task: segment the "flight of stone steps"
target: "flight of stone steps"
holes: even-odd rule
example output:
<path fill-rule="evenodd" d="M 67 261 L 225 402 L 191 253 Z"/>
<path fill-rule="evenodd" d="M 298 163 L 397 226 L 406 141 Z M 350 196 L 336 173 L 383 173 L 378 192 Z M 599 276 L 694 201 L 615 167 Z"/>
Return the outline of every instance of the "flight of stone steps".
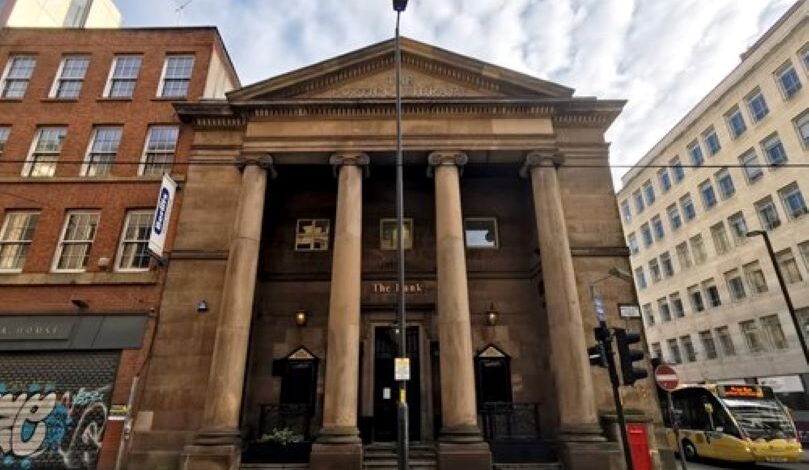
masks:
<path fill-rule="evenodd" d="M 394 444 L 372 444 L 364 447 L 363 452 L 363 470 L 396 470 L 398 466 L 396 448 Z M 411 444 L 409 448 L 409 470 L 437 470 L 437 463 L 435 447 L 431 445 L 417 444 Z"/>

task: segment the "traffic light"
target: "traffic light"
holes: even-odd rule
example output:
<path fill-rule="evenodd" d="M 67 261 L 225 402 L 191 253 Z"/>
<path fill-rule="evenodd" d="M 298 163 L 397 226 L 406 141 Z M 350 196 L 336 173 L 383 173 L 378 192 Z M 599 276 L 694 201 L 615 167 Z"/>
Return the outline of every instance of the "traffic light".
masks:
<path fill-rule="evenodd" d="M 645 355 L 642 350 L 631 349 L 630 346 L 641 341 L 641 337 L 639 333 L 635 332 L 628 332 L 624 329 L 620 328 L 614 328 L 614 334 L 616 339 L 618 352 L 620 360 L 623 385 L 630 386 L 636 381 L 647 377 L 648 373 L 646 369 L 642 367 L 636 367 L 635 363 L 644 359 Z"/>
<path fill-rule="evenodd" d="M 597 343 L 593 346 L 588 348 L 588 354 L 591 365 L 606 368 L 608 367 L 606 350 L 602 341 L 602 328 L 595 328 L 594 332 Z"/>

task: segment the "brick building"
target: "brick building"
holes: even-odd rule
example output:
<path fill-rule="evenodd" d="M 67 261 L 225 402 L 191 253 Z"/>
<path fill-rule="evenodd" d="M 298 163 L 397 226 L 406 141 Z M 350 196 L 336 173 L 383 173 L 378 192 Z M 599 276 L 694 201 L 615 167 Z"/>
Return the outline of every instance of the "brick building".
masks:
<path fill-rule="evenodd" d="M 113 468 L 117 457 L 127 404 L 139 397 L 133 384 L 149 357 L 165 272 L 144 250 L 163 172 L 168 172 L 182 186 L 191 133 L 175 116 L 173 102 L 218 97 L 240 84 L 216 28 L 100 29 L 4 29 L 0 31 L 0 224 L 0 461 L 15 468 L 82 467 Z M 174 215 L 180 214 L 181 192 L 174 205 Z M 172 223 L 167 250 L 171 249 Z"/>

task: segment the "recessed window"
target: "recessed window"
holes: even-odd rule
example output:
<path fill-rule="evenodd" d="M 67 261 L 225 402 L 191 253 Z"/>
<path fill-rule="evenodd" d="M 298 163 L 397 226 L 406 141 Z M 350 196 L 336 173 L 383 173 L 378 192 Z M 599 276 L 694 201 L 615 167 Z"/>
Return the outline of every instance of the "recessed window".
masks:
<path fill-rule="evenodd" d="M 710 227 L 710 229 L 715 248 L 717 255 L 723 254 L 730 250 L 731 245 L 730 244 L 725 227 L 723 222 L 720 222 Z"/>
<path fill-rule="evenodd" d="M 678 364 L 682 364 L 682 358 L 679 346 L 676 339 L 668 339 L 667 344 L 670 352 L 670 356 L 673 363 Z"/>
<path fill-rule="evenodd" d="M 762 177 L 763 173 L 757 155 L 754 150 L 750 150 L 738 158 L 743 167 L 744 173 L 748 183 L 753 183 Z"/>
<path fill-rule="evenodd" d="M 670 222 L 671 227 L 673 231 L 678 229 L 682 224 L 682 219 L 678 208 L 676 204 L 672 204 L 667 207 L 667 212 Z"/>
<path fill-rule="evenodd" d="M 8 140 L 10 133 L 10 127 L 6 126 L 0 126 L 0 157 L 4 153 L 6 144 Z"/>
<path fill-rule="evenodd" d="M 644 270 L 642 266 L 635 269 L 635 276 L 636 284 L 639 289 L 645 289 L 647 286 L 647 282 Z"/>
<path fill-rule="evenodd" d="M 327 251 L 329 247 L 330 229 L 330 219 L 298 219 L 296 225 L 295 244 L 294 251 Z"/>
<path fill-rule="evenodd" d="M 717 200 L 713 185 L 711 183 L 709 180 L 706 180 L 699 185 L 699 190 L 702 197 L 704 207 L 706 210 L 712 208 L 717 204 Z"/>
<path fill-rule="evenodd" d="M 67 215 L 61 237 L 57 248 L 54 265 L 54 271 L 80 272 L 85 270 L 98 225 L 99 214 L 95 212 L 72 212 Z"/>
<path fill-rule="evenodd" d="M 643 185 L 643 191 L 647 205 L 653 204 L 656 198 L 654 188 L 651 182 L 647 180 Z"/>
<path fill-rule="evenodd" d="M 106 84 L 104 96 L 110 98 L 128 99 L 132 97 L 138 77 L 142 62 L 142 57 L 139 55 L 121 55 L 115 57 L 112 64 L 107 84 Z"/>
<path fill-rule="evenodd" d="M 694 205 L 692 200 L 690 194 L 687 194 L 680 198 L 680 205 L 683 211 L 686 220 L 691 220 L 695 218 L 696 214 Z"/>
<path fill-rule="evenodd" d="M 779 195 L 783 203 L 785 211 L 791 219 L 796 219 L 806 214 L 807 210 L 806 204 L 801 192 L 796 182 L 794 182 L 779 190 Z"/>
<path fill-rule="evenodd" d="M 775 74 L 778 84 L 785 98 L 788 99 L 794 95 L 801 89 L 802 85 L 795 69 L 790 62 L 788 62 L 777 70 Z"/>
<path fill-rule="evenodd" d="M 753 122 L 757 122 L 764 118 L 768 114 L 769 110 L 763 95 L 760 90 L 757 89 L 745 98 L 749 113 Z"/>
<path fill-rule="evenodd" d="M 723 326 L 721 327 L 715 328 L 715 332 L 722 350 L 722 354 L 727 357 L 734 356 L 736 355 L 735 346 L 731 335 L 727 326 Z"/>
<path fill-rule="evenodd" d="M 711 156 L 716 155 L 721 149 L 721 144 L 715 129 L 712 127 L 707 130 L 702 134 L 704 144 Z"/>
<path fill-rule="evenodd" d="M 667 168 L 662 168 L 657 171 L 658 179 L 661 188 L 664 193 L 670 189 L 672 185 L 671 179 Z"/>
<path fill-rule="evenodd" d="M 639 247 L 637 239 L 634 233 L 632 233 L 628 235 L 627 240 L 627 245 L 630 251 L 631 256 L 632 255 L 636 255 L 639 251 Z"/>
<path fill-rule="evenodd" d="M 39 217 L 39 213 L 35 212 L 18 212 L 7 212 L 4 221 L 0 234 L 0 271 L 11 272 L 18 272 L 23 269 Z"/>
<path fill-rule="evenodd" d="M 696 352 L 691 339 L 690 335 L 680 336 L 680 342 L 681 342 L 686 359 L 689 362 L 696 362 Z"/>
<path fill-rule="evenodd" d="M 743 269 L 745 276 L 753 294 L 759 294 L 767 292 L 768 290 L 766 279 L 758 261 L 754 261 L 743 266 Z"/>
<path fill-rule="evenodd" d="M 788 348 L 788 344 L 781 325 L 778 315 L 770 315 L 759 318 L 761 324 L 770 346 L 775 350 L 782 350 Z"/>
<path fill-rule="evenodd" d="M 139 271 L 148 270 L 150 262 L 150 256 L 147 247 L 150 234 L 152 221 L 154 216 L 154 211 L 150 210 L 128 211 L 126 218 L 118 251 L 117 271 Z"/>
<path fill-rule="evenodd" d="M 621 211 L 624 221 L 624 222 L 629 223 L 632 219 L 632 215 L 630 206 L 628 201 L 624 200 L 621 204 Z"/>
<path fill-rule="evenodd" d="M 806 44 L 799 52 L 799 54 L 804 67 L 808 72 L 809 70 L 809 44 Z"/>
<path fill-rule="evenodd" d="M 733 138 L 737 138 L 746 131 L 746 124 L 743 115 L 738 107 L 734 107 L 729 111 L 725 114 L 725 118 L 729 127 L 730 133 Z"/>
<path fill-rule="evenodd" d="M 729 216 L 727 220 L 735 242 L 737 246 L 746 243 L 747 238 L 746 235 L 748 230 L 745 218 L 741 211 Z"/>
<path fill-rule="evenodd" d="M 398 237 L 398 226 L 396 218 L 385 218 L 380 220 L 380 250 L 396 250 L 398 245 L 397 243 Z M 402 238 L 405 251 L 413 248 L 413 218 L 404 218 L 403 225 Z"/>
<path fill-rule="evenodd" d="M 633 198 L 635 205 L 636 213 L 640 214 L 645 208 L 645 205 L 642 193 L 638 190 L 633 193 Z"/>
<path fill-rule="evenodd" d="M 722 304 L 718 289 L 715 284 L 713 279 L 710 279 L 703 282 L 702 286 L 706 293 L 707 299 L 711 307 L 718 307 Z"/>
<path fill-rule="evenodd" d="M 658 241 L 663 239 L 665 235 L 663 224 L 660 216 L 654 216 L 651 221 L 653 228 L 654 226 L 654 231 L 655 237 Z"/>
<path fill-rule="evenodd" d="M 645 319 L 648 326 L 655 326 L 655 318 L 653 310 L 651 303 L 647 303 L 642 306 L 643 315 Z"/>
<path fill-rule="evenodd" d="M 685 178 L 684 169 L 678 157 L 674 157 L 669 163 L 672 168 L 672 173 L 673 171 L 675 181 L 678 183 L 682 181 Z"/>
<path fill-rule="evenodd" d="M 148 132 L 146 144 L 139 174 L 144 175 L 159 176 L 170 171 L 175 156 L 178 133 L 178 126 L 150 126 Z"/>
<path fill-rule="evenodd" d="M 718 356 L 716 347 L 713 336 L 710 330 L 706 330 L 704 331 L 700 331 L 699 334 L 703 349 L 705 351 L 706 359 L 716 359 Z"/>
<path fill-rule="evenodd" d="M 660 313 L 661 321 L 668 322 L 672 320 L 670 308 L 668 304 L 667 300 L 664 296 L 664 298 L 658 299 L 658 309 Z"/>
<path fill-rule="evenodd" d="M 702 236 L 699 234 L 690 238 L 689 242 L 691 246 L 691 250 L 693 254 L 695 264 L 700 264 L 704 263 L 707 259 L 707 254 L 705 249 L 704 242 Z"/>
<path fill-rule="evenodd" d="M 688 152 L 692 162 L 693 166 L 698 167 L 703 165 L 704 161 L 704 156 L 701 147 L 697 141 L 694 141 L 688 145 Z"/>
<path fill-rule="evenodd" d="M 82 176 L 104 176 L 110 174 L 112 166 L 117 154 L 122 132 L 122 128 L 117 126 L 113 127 L 108 126 L 104 127 L 95 127 L 92 139 L 82 170 Z"/>
<path fill-rule="evenodd" d="M 669 301 L 674 318 L 681 318 L 685 316 L 683 304 L 680 298 L 679 293 L 674 293 L 669 295 Z"/>
<path fill-rule="evenodd" d="M 66 56 L 62 60 L 54 83 L 49 96 L 53 98 L 68 99 L 74 99 L 79 97 L 83 82 L 90 60 L 88 56 Z"/>
<path fill-rule="evenodd" d="M 647 222 L 640 227 L 641 233 L 645 247 L 649 247 L 653 241 L 652 232 Z"/>
<path fill-rule="evenodd" d="M 22 176 L 37 177 L 52 177 L 55 173 L 56 165 L 67 130 L 65 127 L 43 127 L 38 129 L 32 148 L 22 172 Z"/>
<path fill-rule="evenodd" d="M 34 56 L 20 55 L 10 57 L 5 69 L 2 81 L 2 92 L 1 97 L 8 99 L 20 99 L 24 97 L 34 69 L 36 65 L 36 59 Z"/>
<path fill-rule="evenodd" d="M 761 339 L 760 331 L 754 320 L 748 320 L 750 321 L 740 322 L 739 325 L 748 348 L 751 353 L 757 353 L 762 352 L 766 349 Z"/>
<path fill-rule="evenodd" d="M 798 248 L 800 252 L 804 262 L 805 267 L 809 272 L 809 241 L 805 241 L 798 244 Z"/>
<path fill-rule="evenodd" d="M 499 248 L 499 238 L 496 218 L 464 218 L 464 227 L 466 247 L 472 249 L 495 248 Z"/>
<path fill-rule="evenodd" d="M 681 270 L 691 268 L 692 264 L 691 256 L 689 250 L 687 242 L 682 242 L 675 247 L 677 255 Z"/>
<path fill-rule="evenodd" d="M 666 278 L 674 276 L 674 270 L 670 255 L 668 251 L 667 251 L 660 255 L 660 264 L 662 268 L 663 274 Z"/>
<path fill-rule="evenodd" d="M 649 262 L 649 269 L 651 278 L 654 283 L 658 282 L 662 280 L 661 272 L 658 260 L 655 258 Z"/>
<path fill-rule="evenodd" d="M 662 361 L 664 359 L 661 344 L 658 342 L 656 342 L 651 344 L 652 357 L 655 358 L 659 359 Z"/>
<path fill-rule="evenodd" d="M 774 166 L 779 166 L 785 164 L 788 159 L 786 152 L 777 134 L 773 134 L 766 139 L 761 144 L 762 148 L 764 151 L 770 164 Z"/>
<path fill-rule="evenodd" d="M 186 97 L 194 64 L 194 55 L 170 55 L 166 57 L 163 70 L 163 74 L 158 93 L 159 97 L 183 98 Z"/>
<path fill-rule="evenodd" d="M 778 266 L 784 279 L 788 283 L 797 283 L 803 280 L 801 273 L 791 248 L 787 248 L 776 253 L 776 258 Z"/>
<path fill-rule="evenodd" d="M 805 111 L 804 113 L 799 116 L 793 121 L 799 138 L 802 144 L 805 149 L 809 149 L 809 111 Z"/>
<path fill-rule="evenodd" d="M 780 226 L 781 222 L 776 208 L 770 196 L 767 196 L 754 204 L 762 226 L 766 230 L 772 230 Z"/>
<path fill-rule="evenodd" d="M 744 299 L 747 295 L 743 281 L 738 269 L 734 269 L 724 273 L 724 277 L 732 300 L 737 301 Z"/>
<path fill-rule="evenodd" d="M 729 198 L 735 194 L 735 189 L 731 175 L 727 169 L 723 169 L 715 174 L 715 179 L 719 188 L 720 194 L 723 199 Z"/>

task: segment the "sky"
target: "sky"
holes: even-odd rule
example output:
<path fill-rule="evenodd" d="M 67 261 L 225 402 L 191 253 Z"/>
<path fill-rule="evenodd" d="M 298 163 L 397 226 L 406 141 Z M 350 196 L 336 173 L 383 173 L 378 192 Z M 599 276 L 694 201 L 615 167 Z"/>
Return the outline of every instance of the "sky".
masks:
<path fill-rule="evenodd" d="M 629 100 L 623 112 L 606 134 L 612 144 L 610 162 L 614 165 L 634 164 L 739 62 L 739 56 L 787 10 L 794 0 L 411 0 L 402 18 L 401 33 L 408 37 L 576 89 L 575 95 Z M 243 84 L 249 84 L 393 37 L 394 19 L 390 0 L 115 0 L 123 15 L 125 26 L 169 26 L 214 25 L 218 27 Z M 618 189 L 624 169 L 617 168 L 612 171 Z"/>

